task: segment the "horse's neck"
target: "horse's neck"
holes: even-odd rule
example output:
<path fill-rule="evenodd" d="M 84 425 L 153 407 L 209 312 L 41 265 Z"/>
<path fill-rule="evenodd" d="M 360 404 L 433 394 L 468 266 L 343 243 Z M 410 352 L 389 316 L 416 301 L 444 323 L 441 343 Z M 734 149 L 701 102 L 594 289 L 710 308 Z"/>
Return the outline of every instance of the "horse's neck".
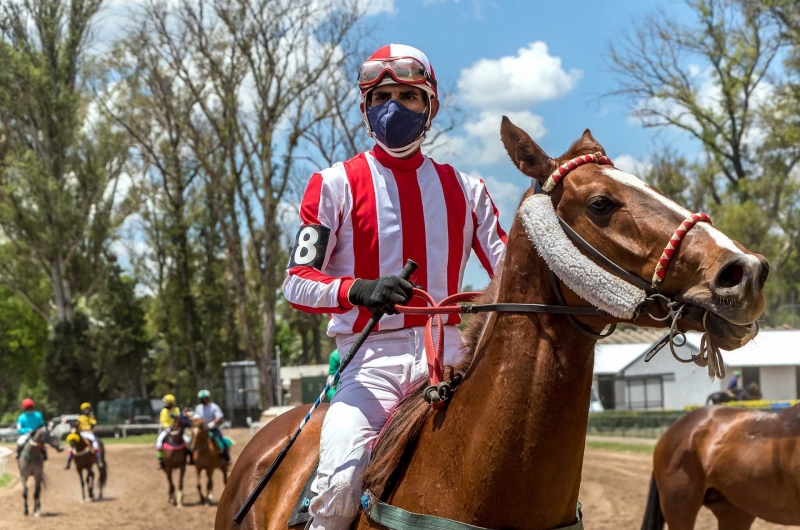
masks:
<path fill-rule="evenodd" d="M 585 339 L 564 317 L 545 315 L 526 315 L 496 314 L 490 317 L 476 351 L 472 368 L 447 409 L 445 425 L 450 424 L 451 441 L 454 460 L 464 465 L 457 473 L 465 493 L 462 504 L 474 507 L 476 520 L 491 526 L 500 510 L 504 527 L 552 528 L 574 522 L 576 504 L 579 490 L 591 388 L 594 340 Z M 509 237 L 509 247 L 515 251 L 507 256 L 499 286 L 497 302 L 556 303 L 546 265 L 527 242 L 517 240 L 527 236 L 517 227 Z"/>

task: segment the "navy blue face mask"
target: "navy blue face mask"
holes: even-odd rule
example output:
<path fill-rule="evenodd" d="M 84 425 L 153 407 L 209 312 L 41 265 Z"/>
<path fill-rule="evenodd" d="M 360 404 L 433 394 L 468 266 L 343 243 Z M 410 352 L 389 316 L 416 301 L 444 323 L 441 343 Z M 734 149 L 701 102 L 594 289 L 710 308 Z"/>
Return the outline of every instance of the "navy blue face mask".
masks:
<path fill-rule="evenodd" d="M 410 110 L 395 100 L 390 100 L 379 105 L 367 108 L 366 112 L 370 127 L 378 141 L 391 149 L 399 149 L 410 145 L 424 133 L 427 120 L 426 112 L 418 113 Z"/>

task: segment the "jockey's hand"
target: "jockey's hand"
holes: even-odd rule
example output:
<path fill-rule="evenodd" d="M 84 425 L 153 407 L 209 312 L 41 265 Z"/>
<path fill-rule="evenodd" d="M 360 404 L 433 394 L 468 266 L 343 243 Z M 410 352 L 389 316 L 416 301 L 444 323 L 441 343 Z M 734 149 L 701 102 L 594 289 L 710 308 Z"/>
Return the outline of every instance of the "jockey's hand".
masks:
<path fill-rule="evenodd" d="M 413 284 L 394 275 L 388 275 L 375 280 L 358 279 L 351 285 L 348 295 L 349 302 L 356 306 L 364 306 L 373 313 L 397 314 L 394 304 L 406 304 L 411 300 L 413 293 Z"/>
<path fill-rule="evenodd" d="M 213 421 L 212 421 L 207 424 L 207 426 L 208 430 L 212 430 L 216 427 L 216 423 Z"/>

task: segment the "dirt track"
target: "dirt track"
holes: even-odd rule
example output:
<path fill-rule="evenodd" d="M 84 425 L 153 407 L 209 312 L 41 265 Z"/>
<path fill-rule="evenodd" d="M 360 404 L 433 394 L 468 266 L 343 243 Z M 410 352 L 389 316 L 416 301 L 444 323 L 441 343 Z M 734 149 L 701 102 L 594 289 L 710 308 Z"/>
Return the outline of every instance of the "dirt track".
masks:
<path fill-rule="evenodd" d="M 74 470 L 63 471 L 64 455 L 52 455 L 47 468 L 49 486 L 42 494 L 43 517 L 38 520 L 22 517 L 21 487 L 18 482 L 9 488 L 0 489 L 0 529 L 23 529 L 52 530 L 59 529 L 102 530 L 186 529 L 197 530 L 213 528 L 215 508 L 198 505 L 194 468 L 188 470 L 185 483 L 185 507 L 179 510 L 167 504 L 167 484 L 163 474 L 155 470 L 155 457 L 151 445 L 108 445 L 109 482 L 105 491 L 106 501 L 81 504 L 79 482 Z M 581 492 L 586 530 L 638 529 L 642 519 L 650 477 L 651 459 L 650 455 L 600 450 L 587 450 Z M 703 508 L 696 528 L 704 530 L 716 529 L 716 522 L 710 512 Z M 758 521 L 752 528 L 759 530 L 785 528 Z M 219 498 L 222 488 L 220 475 L 215 481 L 215 497 Z M 234 447 L 234 456 L 245 446 L 243 440 Z"/>

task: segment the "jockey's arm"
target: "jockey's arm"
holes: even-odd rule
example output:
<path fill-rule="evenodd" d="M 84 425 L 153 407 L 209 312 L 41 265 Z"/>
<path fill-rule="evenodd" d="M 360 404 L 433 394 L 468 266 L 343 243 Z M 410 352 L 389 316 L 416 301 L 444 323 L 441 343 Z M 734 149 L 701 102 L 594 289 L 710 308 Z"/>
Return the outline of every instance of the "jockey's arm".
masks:
<path fill-rule="evenodd" d="M 493 277 L 504 259 L 507 238 L 499 223 L 499 213 L 490 197 L 485 185 L 482 181 L 470 177 L 470 182 L 478 182 L 473 188 L 473 197 L 474 207 L 472 212 L 475 223 L 472 247 L 476 255 L 489 276 Z"/>
<path fill-rule="evenodd" d="M 329 176 L 323 177 L 321 173 L 315 173 L 310 180 L 301 203 L 300 212 L 300 227 L 287 269 L 287 276 L 282 287 L 283 294 L 292 307 L 310 313 L 345 313 L 354 307 L 346 297 L 354 278 L 330 276 L 326 272 L 330 258 L 335 249 L 337 240 L 336 234 L 343 214 L 343 205 L 345 193 L 345 185 L 341 176 Z"/>

